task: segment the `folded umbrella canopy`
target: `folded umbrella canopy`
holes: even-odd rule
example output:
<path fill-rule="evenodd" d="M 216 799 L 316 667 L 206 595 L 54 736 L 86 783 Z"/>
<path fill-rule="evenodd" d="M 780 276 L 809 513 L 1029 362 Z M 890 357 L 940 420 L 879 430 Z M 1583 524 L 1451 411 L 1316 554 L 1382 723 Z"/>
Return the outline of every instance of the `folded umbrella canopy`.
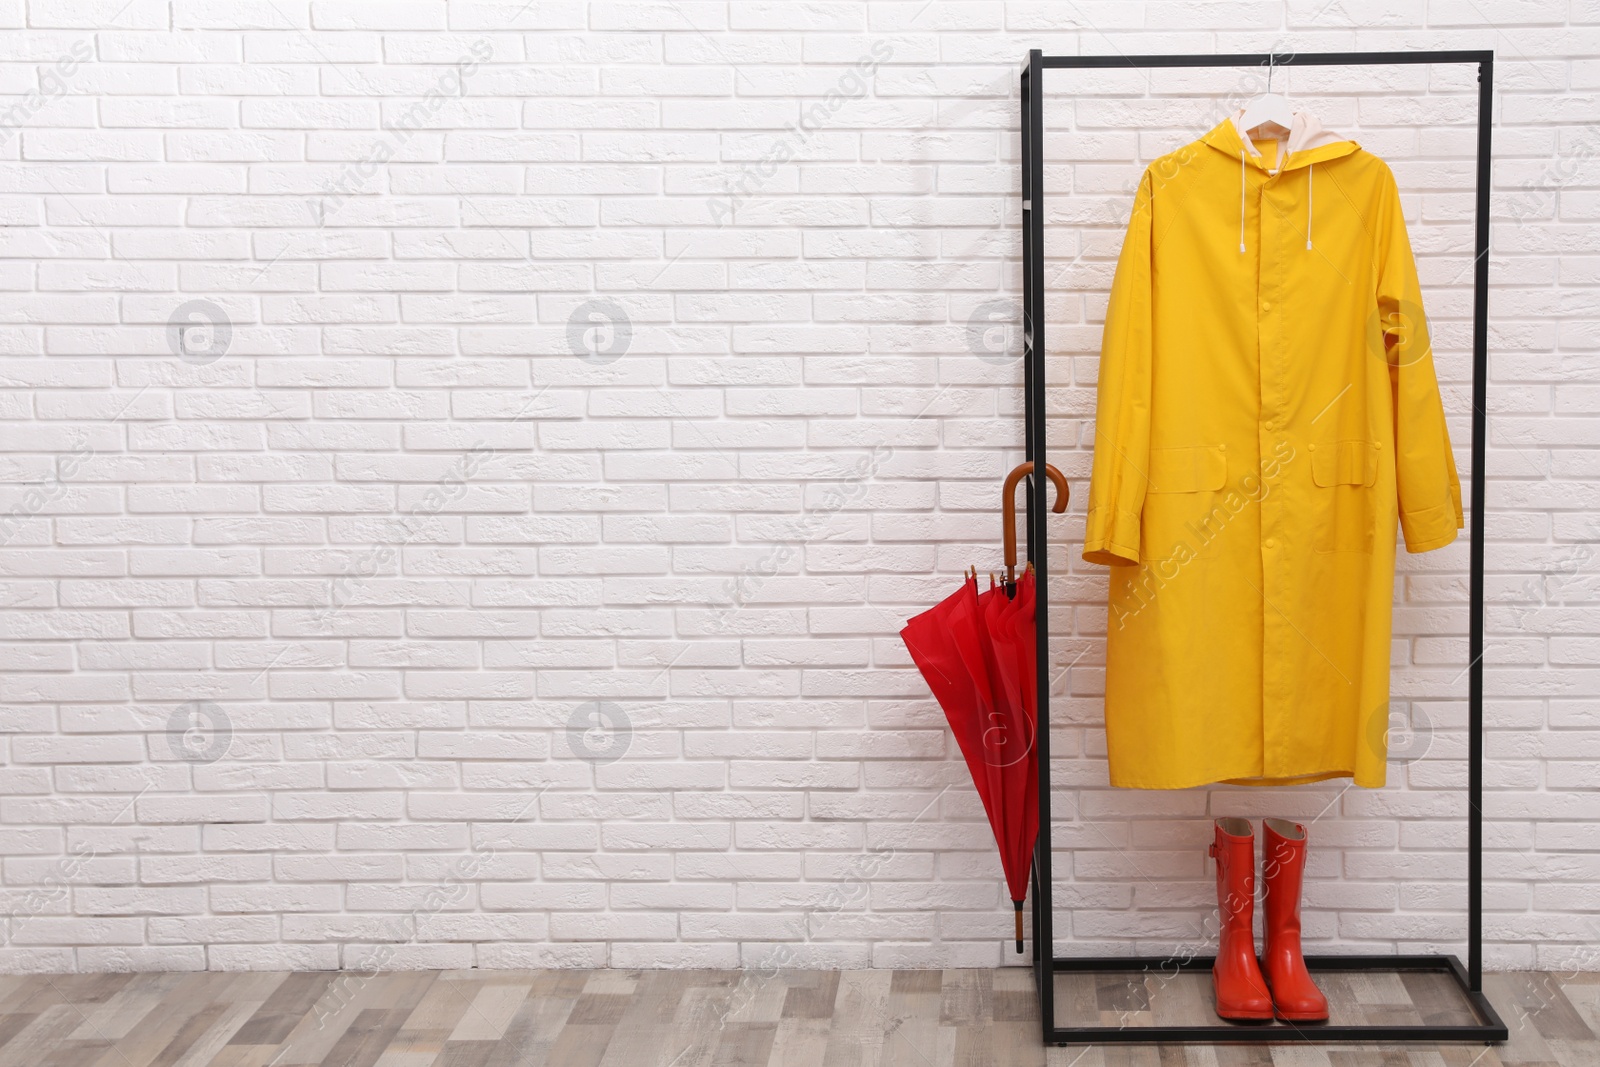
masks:
<path fill-rule="evenodd" d="M 1012 471 L 1005 484 L 1003 505 L 1007 570 L 1005 582 L 980 593 L 975 571 L 969 572 L 959 589 L 939 604 L 908 621 L 900 635 L 947 718 L 971 774 L 995 836 L 1015 913 L 1017 952 L 1022 952 L 1022 911 L 1038 828 L 1037 707 L 1037 664 L 1034 573 L 1030 564 L 1019 581 L 1014 579 L 1016 559 L 1014 491 L 1016 483 L 1034 467 L 1027 462 Z M 1054 512 L 1065 512 L 1068 500 L 1067 484 L 1058 470 L 1047 464 L 1045 470 L 1058 489 Z"/>

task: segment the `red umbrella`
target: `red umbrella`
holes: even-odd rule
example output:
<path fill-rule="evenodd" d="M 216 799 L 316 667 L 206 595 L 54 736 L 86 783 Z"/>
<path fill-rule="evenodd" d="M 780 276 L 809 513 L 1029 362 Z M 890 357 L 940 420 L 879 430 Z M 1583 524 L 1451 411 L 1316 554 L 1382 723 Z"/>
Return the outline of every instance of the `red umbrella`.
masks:
<path fill-rule="evenodd" d="M 1034 469 L 1031 462 L 1016 467 L 1006 479 L 1003 506 L 1007 571 L 1005 582 L 979 593 L 975 571 L 969 572 L 960 589 L 933 608 L 909 620 L 901 636 L 947 718 L 974 781 L 999 846 L 1003 868 L 1015 910 L 1017 951 L 1022 952 L 1022 912 L 1038 825 L 1036 732 L 1037 670 L 1034 573 L 1030 564 L 1019 581 L 1014 579 L 1016 558 L 1014 489 L 1019 480 Z M 1047 464 L 1045 470 L 1058 489 L 1054 512 L 1066 511 L 1068 487 L 1059 471 Z"/>

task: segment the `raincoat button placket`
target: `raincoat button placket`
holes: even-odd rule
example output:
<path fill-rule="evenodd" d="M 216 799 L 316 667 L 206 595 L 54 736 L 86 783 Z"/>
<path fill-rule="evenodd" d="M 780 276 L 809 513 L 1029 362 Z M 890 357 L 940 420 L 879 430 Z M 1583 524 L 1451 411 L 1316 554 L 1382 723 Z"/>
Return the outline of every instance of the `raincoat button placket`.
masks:
<path fill-rule="evenodd" d="M 1267 424 L 1276 421 L 1284 396 L 1282 339 L 1275 325 L 1281 317 L 1272 313 L 1276 282 L 1282 273 L 1277 254 L 1278 235 L 1270 222 L 1275 216 L 1270 203 L 1275 186 L 1272 175 L 1263 185 L 1258 199 L 1258 290 L 1260 294 L 1258 324 L 1260 347 L 1259 447 L 1262 458 L 1273 453 Z M 1260 501 L 1258 558 L 1261 562 L 1263 655 L 1261 665 L 1261 713 L 1262 769 L 1264 775 L 1273 776 L 1279 753 L 1279 737 L 1270 712 L 1278 702 L 1271 666 L 1285 654 L 1275 612 L 1268 605 L 1284 601 L 1278 578 L 1284 561 L 1276 550 L 1278 499 L 1269 492 Z"/>

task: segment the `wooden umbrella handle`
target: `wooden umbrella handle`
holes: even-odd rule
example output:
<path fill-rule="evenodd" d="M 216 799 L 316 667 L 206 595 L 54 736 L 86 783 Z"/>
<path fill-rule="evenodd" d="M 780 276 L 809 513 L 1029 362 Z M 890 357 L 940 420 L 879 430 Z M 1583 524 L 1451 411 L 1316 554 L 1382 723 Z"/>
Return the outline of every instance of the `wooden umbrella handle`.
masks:
<path fill-rule="evenodd" d="M 1028 461 L 1017 466 L 1006 477 L 1003 489 L 1003 541 L 1008 585 L 1014 583 L 1017 554 L 1015 488 L 1020 479 L 1034 472 L 1034 462 Z M 1051 464 L 1045 463 L 1045 473 L 1057 488 L 1056 497 L 1052 512 L 1059 514 L 1067 510 L 1069 498 L 1069 489 L 1067 481 L 1060 471 Z"/>

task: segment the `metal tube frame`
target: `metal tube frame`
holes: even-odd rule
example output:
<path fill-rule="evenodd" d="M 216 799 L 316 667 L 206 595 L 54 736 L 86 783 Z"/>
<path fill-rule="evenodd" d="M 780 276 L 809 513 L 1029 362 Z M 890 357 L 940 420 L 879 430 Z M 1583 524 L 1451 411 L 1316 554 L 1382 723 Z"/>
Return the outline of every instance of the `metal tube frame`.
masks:
<path fill-rule="evenodd" d="M 1494 52 L 1489 50 L 1202 55 L 1048 56 L 1031 49 L 1021 75 L 1021 174 L 1022 178 L 1026 457 L 1040 467 L 1046 460 L 1043 156 L 1043 70 L 1053 69 L 1449 64 L 1476 64 L 1479 76 L 1473 323 L 1468 702 L 1468 964 L 1451 954 L 1380 956 L 1308 956 L 1307 963 L 1312 970 L 1432 971 L 1450 974 L 1480 1022 L 1467 1025 L 1270 1025 L 1253 1027 L 1225 1023 L 1191 1026 L 1055 1026 L 1054 975 L 1058 973 L 1206 970 L 1212 957 L 1057 958 L 1054 954 L 1049 731 L 1049 659 L 1046 479 L 1030 478 L 1027 493 L 1027 555 L 1037 571 L 1039 830 L 1031 878 L 1034 966 L 1044 1041 L 1060 1045 L 1075 1043 L 1146 1044 L 1168 1042 L 1218 1043 L 1506 1041 L 1509 1030 L 1482 992 L 1483 632 L 1489 210 Z"/>

